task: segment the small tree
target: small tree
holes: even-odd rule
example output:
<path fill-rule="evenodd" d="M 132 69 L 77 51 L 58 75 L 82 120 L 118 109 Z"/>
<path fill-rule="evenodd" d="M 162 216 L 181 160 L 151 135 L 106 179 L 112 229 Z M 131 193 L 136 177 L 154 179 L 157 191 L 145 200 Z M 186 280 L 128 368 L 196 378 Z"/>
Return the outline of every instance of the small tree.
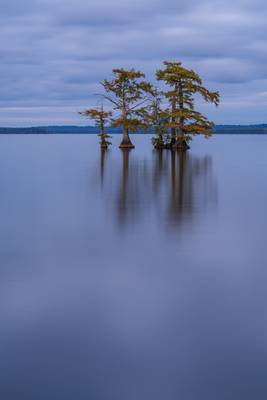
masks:
<path fill-rule="evenodd" d="M 157 71 L 156 76 L 157 80 L 166 82 L 165 83 L 170 89 L 164 93 L 169 105 L 168 111 L 169 117 L 168 128 L 171 128 L 172 136 L 171 144 L 173 148 L 184 150 L 189 149 L 188 142 L 193 139 L 191 135 L 202 134 L 206 137 L 212 136 L 213 130 L 213 123 L 200 113 L 195 110 L 195 95 L 200 94 L 205 101 L 214 104 L 218 107 L 219 101 L 219 93 L 210 91 L 203 86 L 201 78 L 193 70 L 189 70 L 183 67 L 181 62 L 172 62 L 164 61 L 165 68 Z"/>
<path fill-rule="evenodd" d="M 96 126 L 99 128 L 100 132 L 98 135 L 100 138 L 100 144 L 101 148 L 108 148 L 108 146 L 112 144 L 108 139 L 112 137 L 111 136 L 105 133 L 105 125 L 110 117 L 112 116 L 112 112 L 104 111 L 103 106 L 102 106 L 100 110 L 95 108 L 89 109 L 78 113 L 80 114 L 91 119 L 95 121 Z"/>
<path fill-rule="evenodd" d="M 108 95 L 104 95 L 104 98 L 111 102 L 115 109 L 119 111 L 119 116 L 112 120 L 112 127 L 122 127 L 123 131 L 123 137 L 119 148 L 134 148 L 129 135 L 129 131 L 135 131 L 141 128 L 147 128 L 141 116 L 143 108 L 142 105 L 144 105 L 148 99 L 148 95 L 152 93 L 152 85 L 143 79 L 145 78 L 145 74 L 139 71 L 133 69 L 129 70 L 122 69 L 113 69 L 113 79 L 109 81 L 105 80 L 101 83 Z"/>

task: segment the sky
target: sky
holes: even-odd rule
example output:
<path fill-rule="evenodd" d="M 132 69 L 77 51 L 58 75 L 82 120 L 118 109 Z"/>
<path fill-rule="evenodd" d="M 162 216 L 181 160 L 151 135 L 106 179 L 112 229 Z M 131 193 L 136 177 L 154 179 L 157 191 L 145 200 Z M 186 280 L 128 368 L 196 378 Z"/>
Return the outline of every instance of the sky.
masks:
<path fill-rule="evenodd" d="M 164 60 L 181 60 L 185 67 L 192 68 L 201 75 L 206 86 L 212 90 L 219 90 L 221 94 L 221 106 L 217 109 L 198 100 L 199 109 L 216 123 L 235 124 L 267 123 L 267 3 L 263 0 L 134 0 L 1 0 L 0 27 L 0 126 L 27 126 L 63 124 L 85 125 L 91 123 L 78 115 L 78 111 L 99 105 L 100 81 L 111 76 L 111 68 L 118 67 L 142 69 L 149 80 L 154 81 L 154 74 Z"/>

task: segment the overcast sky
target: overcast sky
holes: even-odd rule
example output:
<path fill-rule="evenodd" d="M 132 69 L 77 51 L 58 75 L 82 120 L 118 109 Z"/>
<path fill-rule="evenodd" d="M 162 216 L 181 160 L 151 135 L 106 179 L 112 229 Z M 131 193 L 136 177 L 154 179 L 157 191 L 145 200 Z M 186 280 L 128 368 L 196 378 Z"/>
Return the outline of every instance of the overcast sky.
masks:
<path fill-rule="evenodd" d="M 234 123 L 238 124 L 267 122 L 267 29 L 266 24 L 267 2 L 263 0 L 133 0 L 1 0 L 0 28 L 0 51 L 1 55 L 0 76 L 0 126 L 26 126 L 44 124 L 88 124 L 76 112 L 98 104 L 98 99 L 93 95 L 100 91 L 98 82 L 109 75 L 113 67 L 135 67 L 144 71 L 149 79 L 153 79 L 154 71 L 159 68 L 162 60 L 182 60 L 185 66 L 194 68 L 202 77 L 207 87 L 221 92 L 222 101 L 219 109 L 200 104 L 201 109 L 217 123 Z"/>

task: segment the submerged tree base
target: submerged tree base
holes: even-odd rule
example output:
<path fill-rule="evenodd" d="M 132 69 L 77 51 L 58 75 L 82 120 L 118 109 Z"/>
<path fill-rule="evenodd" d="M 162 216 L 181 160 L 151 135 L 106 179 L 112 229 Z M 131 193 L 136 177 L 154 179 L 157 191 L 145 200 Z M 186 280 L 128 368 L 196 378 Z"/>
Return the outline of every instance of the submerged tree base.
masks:
<path fill-rule="evenodd" d="M 167 145 L 162 143 L 157 143 L 159 144 L 154 144 L 154 148 L 158 150 L 166 149 L 167 147 Z"/>
<path fill-rule="evenodd" d="M 132 144 L 122 144 L 118 147 L 121 149 L 133 149 L 136 147 Z"/>
<path fill-rule="evenodd" d="M 119 147 L 121 149 L 134 149 L 135 147 L 132 143 L 129 137 L 127 138 L 123 138 L 123 139 Z"/>
<path fill-rule="evenodd" d="M 190 146 L 185 142 L 181 143 L 177 143 L 173 144 L 170 143 L 166 144 L 155 144 L 154 147 L 157 150 L 161 150 L 165 149 L 172 150 L 182 151 L 186 151 L 190 149 Z"/>
<path fill-rule="evenodd" d="M 186 151 L 190 149 L 190 146 L 185 142 L 181 142 L 183 143 L 175 143 L 172 147 L 173 150 L 184 151 Z"/>

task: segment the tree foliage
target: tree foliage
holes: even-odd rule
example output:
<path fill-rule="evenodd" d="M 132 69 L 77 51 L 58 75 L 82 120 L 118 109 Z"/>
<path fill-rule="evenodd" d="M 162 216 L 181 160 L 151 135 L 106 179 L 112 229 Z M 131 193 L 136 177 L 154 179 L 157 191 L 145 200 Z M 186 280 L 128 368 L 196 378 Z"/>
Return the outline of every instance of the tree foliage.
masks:
<path fill-rule="evenodd" d="M 146 124 L 143 117 L 144 105 L 148 101 L 149 97 L 153 90 L 152 85 L 144 79 L 146 75 L 140 71 L 132 69 L 128 70 L 121 68 L 112 70 L 113 75 L 113 79 L 109 80 L 105 80 L 101 83 L 107 93 L 103 97 L 110 102 L 118 113 L 118 116 L 112 119 L 112 127 L 123 127 L 123 139 L 120 147 L 129 148 L 134 147 L 131 142 L 129 135 L 129 131 L 135 131 L 141 128 L 146 128 Z"/>
<path fill-rule="evenodd" d="M 192 70 L 187 69 L 183 67 L 181 62 L 174 62 L 164 61 L 164 69 L 161 69 L 156 72 L 156 77 L 158 81 L 163 81 L 169 89 L 164 92 L 165 97 L 168 103 L 167 111 L 169 118 L 166 126 L 171 129 L 172 135 L 172 143 L 174 147 L 181 148 L 186 148 L 193 135 L 202 134 L 206 137 L 212 135 L 214 124 L 199 112 L 195 110 L 195 95 L 199 94 L 203 98 L 205 102 L 212 103 L 218 106 L 219 102 L 219 93 L 210 91 L 203 86 L 201 78 Z"/>
<path fill-rule="evenodd" d="M 112 76 L 110 80 L 105 79 L 101 84 L 106 93 L 101 96 L 113 106 L 114 114 L 110 112 L 93 108 L 80 113 L 85 116 L 93 119 L 100 130 L 101 146 L 106 147 L 111 143 L 107 140 L 110 136 L 104 132 L 105 123 L 109 120 L 112 127 L 121 127 L 123 132 L 122 141 L 120 147 L 127 149 L 134 147 L 130 139 L 129 133 L 138 130 L 152 128 L 155 134 L 152 140 L 155 148 L 171 148 L 185 150 L 189 148 L 188 144 L 194 135 L 202 134 L 206 137 L 212 136 L 214 124 L 205 116 L 195 109 L 196 95 L 200 96 L 205 102 L 218 106 L 220 99 L 219 93 L 211 91 L 204 87 L 200 77 L 194 70 L 184 68 L 180 61 L 165 61 L 163 68 L 156 71 L 156 80 L 164 83 L 164 87 L 159 90 L 145 79 L 145 74 L 139 70 L 118 68 L 112 70 Z"/>

